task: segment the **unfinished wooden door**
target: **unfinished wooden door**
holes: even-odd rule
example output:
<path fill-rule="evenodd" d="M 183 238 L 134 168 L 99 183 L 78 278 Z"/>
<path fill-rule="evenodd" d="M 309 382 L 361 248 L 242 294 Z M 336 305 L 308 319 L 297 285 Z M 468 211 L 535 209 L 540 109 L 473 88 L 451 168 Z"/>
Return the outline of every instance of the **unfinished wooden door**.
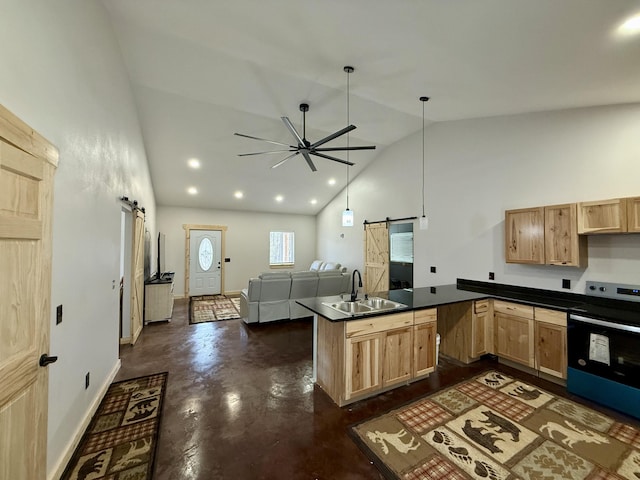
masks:
<path fill-rule="evenodd" d="M 382 384 L 383 388 L 397 384 L 406 383 L 411 379 L 412 373 L 413 341 L 413 325 L 388 331 L 384 333 L 384 340 Z"/>
<path fill-rule="evenodd" d="M 131 320 L 131 345 L 135 344 L 143 328 L 143 312 L 144 290 L 144 213 L 138 209 L 133 210 L 133 239 L 132 243 L 131 294 L 130 310 Z"/>
<path fill-rule="evenodd" d="M 366 292 L 371 293 L 389 290 L 389 269 L 390 265 L 389 250 L 389 231 L 387 222 L 382 222 L 365 225 L 365 283 L 364 287 Z"/>
<path fill-rule="evenodd" d="M 52 145 L 0 105 L 0 357 L 0 478 L 40 480 L 46 477 L 46 460 L 48 388 L 48 368 L 39 366 L 39 358 L 49 351 L 49 334 L 51 271 L 51 219 L 54 171 L 57 165 L 58 152 Z"/>

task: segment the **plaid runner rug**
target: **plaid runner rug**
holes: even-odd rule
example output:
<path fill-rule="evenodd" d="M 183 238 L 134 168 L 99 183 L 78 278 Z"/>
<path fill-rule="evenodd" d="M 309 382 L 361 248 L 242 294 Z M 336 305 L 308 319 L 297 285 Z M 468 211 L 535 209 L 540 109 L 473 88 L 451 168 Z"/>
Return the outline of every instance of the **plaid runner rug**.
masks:
<path fill-rule="evenodd" d="M 351 432 L 359 445 L 387 478 L 408 480 L 427 479 L 433 480 L 468 479 L 496 480 L 539 479 L 639 480 L 640 476 L 640 430 L 635 426 L 622 423 L 577 403 L 554 395 L 498 372 L 491 371 L 381 416 L 376 417 L 353 427 Z"/>
<path fill-rule="evenodd" d="M 154 461 L 163 402 L 168 374 L 165 372 L 115 383 L 110 386 L 63 475 L 60 480 L 113 480 L 117 479 L 138 480 L 148 480 L 152 478 Z"/>
<path fill-rule="evenodd" d="M 223 295 L 208 295 L 204 296 L 196 296 L 190 297 L 189 319 L 189 323 L 192 324 L 234 319 L 239 319 L 240 301 L 240 297 L 230 297 Z"/>

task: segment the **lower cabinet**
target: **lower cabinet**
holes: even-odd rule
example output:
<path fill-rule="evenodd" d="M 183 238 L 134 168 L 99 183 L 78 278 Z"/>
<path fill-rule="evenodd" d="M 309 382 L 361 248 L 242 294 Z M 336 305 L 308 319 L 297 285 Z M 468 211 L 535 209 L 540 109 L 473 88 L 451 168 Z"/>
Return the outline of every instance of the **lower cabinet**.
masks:
<path fill-rule="evenodd" d="M 382 386 L 382 370 L 381 366 L 382 354 L 382 340 L 383 334 L 378 334 L 359 336 L 347 339 L 346 345 L 345 380 L 345 398 L 348 399 L 355 396 L 364 395 L 379 390 Z"/>
<path fill-rule="evenodd" d="M 414 312 L 406 312 L 341 322 L 333 322 L 318 316 L 317 335 L 317 382 L 340 407 L 344 405 L 409 382 L 427 375 L 435 370 L 436 309 L 430 309 L 415 312 L 417 320 L 414 321 Z"/>
<path fill-rule="evenodd" d="M 536 369 L 542 372 L 559 378 L 566 379 L 567 363 L 567 333 L 566 329 L 567 321 L 565 312 L 556 311 L 542 308 L 534 307 L 535 327 L 535 349 Z"/>
<path fill-rule="evenodd" d="M 383 388 L 398 384 L 406 383 L 411 379 L 412 373 L 413 341 L 413 326 L 409 326 L 398 329 L 391 330 L 384 333 L 382 382 Z"/>
<path fill-rule="evenodd" d="M 421 310 L 414 312 L 414 318 L 413 337 L 414 341 L 413 352 L 413 367 L 412 376 L 417 379 L 425 376 L 434 371 L 437 363 L 436 353 L 437 317 L 437 310 L 434 308 L 431 309 Z"/>
<path fill-rule="evenodd" d="M 494 353 L 494 327 L 494 317 L 493 313 L 492 300 L 487 299 L 483 300 L 474 301 L 473 310 L 471 321 L 471 357 L 476 358 L 482 355 Z"/>
<path fill-rule="evenodd" d="M 532 368 L 535 368 L 534 331 L 533 307 L 499 300 L 494 300 L 495 336 L 495 354 L 499 356 Z"/>

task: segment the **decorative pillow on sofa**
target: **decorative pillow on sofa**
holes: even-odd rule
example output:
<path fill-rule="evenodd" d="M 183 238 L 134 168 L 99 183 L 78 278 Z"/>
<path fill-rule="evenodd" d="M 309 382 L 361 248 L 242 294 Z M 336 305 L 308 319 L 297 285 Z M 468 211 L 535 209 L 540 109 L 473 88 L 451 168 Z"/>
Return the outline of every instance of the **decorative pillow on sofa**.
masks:
<path fill-rule="evenodd" d="M 311 265 L 309 268 L 310 271 L 319 271 L 321 268 L 323 264 L 324 263 L 320 260 L 315 260 Z"/>
<path fill-rule="evenodd" d="M 340 263 L 332 262 L 325 262 L 321 267 L 321 271 L 338 270 L 340 269 L 341 265 Z"/>

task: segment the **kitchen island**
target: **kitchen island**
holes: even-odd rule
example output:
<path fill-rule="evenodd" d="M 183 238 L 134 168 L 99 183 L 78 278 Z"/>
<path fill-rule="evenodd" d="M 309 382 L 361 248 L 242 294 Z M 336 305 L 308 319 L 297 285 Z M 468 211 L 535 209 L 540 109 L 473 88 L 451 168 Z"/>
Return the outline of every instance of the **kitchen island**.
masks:
<path fill-rule="evenodd" d="M 302 299 L 297 301 L 314 314 L 313 373 L 314 381 L 340 406 L 422 379 L 436 369 L 436 331 L 440 336 L 440 353 L 452 359 L 468 364 L 485 354 L 493 354 L 502 362 L 564 385 L 567 375 L 567 314 L 591 315 L 597 318 L 614 318 L 621 322 L 639 323 L 640 304 L 573 293 L 458 279 L 456 284 L 375 293 L 371 296 L 389 300 L 386 305 L 395 307 L 380 311 L 349 307 L 349 296 L 323 297 Z"/>
<path fill-rule="evenodd" d="M 315 382 L 340 406 L 374 395 L 425 377 L 435 370 L 436 358 L 437 307 L 442 305 L 470 301 L 485 298 L 486 294 L 462 290 L 453 285 L 446 286 L 376 292 L 375 298 L 389 300 L 398 304 L 394 308 L 378 311 L 347 313 L 330 306 L 345 302 L 342 296 L 301 299 L 299 303 L 314 313 L 313 376 Z"/>

